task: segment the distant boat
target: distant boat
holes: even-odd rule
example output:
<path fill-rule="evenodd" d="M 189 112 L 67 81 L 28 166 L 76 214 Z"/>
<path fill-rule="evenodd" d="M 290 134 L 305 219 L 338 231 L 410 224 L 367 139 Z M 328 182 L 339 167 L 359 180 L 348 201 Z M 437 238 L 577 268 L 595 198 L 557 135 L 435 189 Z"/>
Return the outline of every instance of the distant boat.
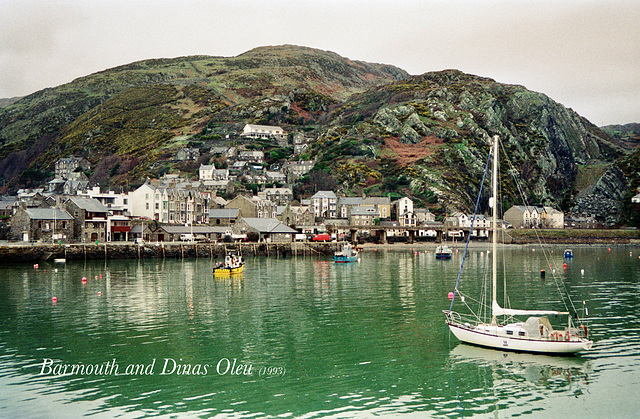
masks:
<path fill-rule="evenodd" d="M 359 252 L 355 249 L 354 249 L 350 243 L 346 243 L 343 247 L 341 251 L 335 252 L 334 257 L 334 263 L 342 263 L 355 262 L 359 260 Z"/>
<path fill-rule="evenodd" d="M 565 249 L 564 252 L 564 258 L 573 258 L 573 253 L 571 249 Z"/>
<path fill-rule="evenodd" d="M 455 291 L 451 293 L 451 308 L 443 312 L 450 330 L 461 342 L 507 351 L 515 351 L 552 354 L 570 354 L 591 349 L 593 342 L 587 338 L 587 327 L 581 323 L 577 315 L 575 307 L 567 294 L 567 300 L 563 299 L 566 308 L 564 312 L 554 310 L 538 309 L 529 310 L 506 308 L 501 307 L 497 300 L 497 273 L 498 269 L 497 250 L 498 198 L 498 136 L 493 137 L 491 157 L 493 161 L 493 196 L 490 202 L 493 209 L 492 236 L 492 276 L 491 289 L 483 288 L 484 293 L 491 292 L 491 299 L 486 295 L 475 299 L 482 303 L 476 311 L 465 302 L 465 296 L 461 295 L 459 299 L 471 313 L 459 313 L 452 310 L 456 295 L 460 293 L 457 281 Z M 560 316 L 567 316 L 565 323 L 553 326 L 550 322 Z M 463 270 L 462 262 L 458 278 L 459 280 Z M 524 316 L 526 320 L 515 320 L 519 316 Z M 549 301 L 548 296 L 543 296 L 544 301 Z"/>
<path fill-rule="evenodd" d="M 438 259 L 451 259 L 452 255 L 452 251 L 446 245 L 442 245 L 437 247 L 435 255 L 437 260 Z"/>
<path fill-rule="evenodd" d="M 224 262 L 219 262 L 214 268 L 213 272 L 215 276 L 228 276 L 242 273 L 245 263 L 243 257 L 234 253 L 230 253 L 225 256 Z"/>

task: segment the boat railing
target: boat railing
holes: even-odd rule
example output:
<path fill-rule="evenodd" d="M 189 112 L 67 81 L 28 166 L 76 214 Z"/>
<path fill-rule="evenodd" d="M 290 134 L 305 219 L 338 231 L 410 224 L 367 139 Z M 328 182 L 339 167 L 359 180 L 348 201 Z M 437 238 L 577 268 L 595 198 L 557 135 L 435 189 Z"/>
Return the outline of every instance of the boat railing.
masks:
<path fill-rule="evenodd" d="M 481 319 L 476 316 L 472 314 L 463 314 L 453 311 L 443 310 L 448 322 L 454 324 L 471 329 L 477 324 L 481 323 Z"/>

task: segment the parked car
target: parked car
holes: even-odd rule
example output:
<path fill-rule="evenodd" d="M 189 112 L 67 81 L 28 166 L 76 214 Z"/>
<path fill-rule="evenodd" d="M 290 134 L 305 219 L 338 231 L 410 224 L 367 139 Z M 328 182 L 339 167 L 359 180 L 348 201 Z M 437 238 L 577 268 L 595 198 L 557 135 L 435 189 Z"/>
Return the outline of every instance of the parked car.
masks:
<path fill-rule="evenodd" d="M 325 233 L 320 233 L 322 234 L 317 234 L 313 236 L 312 241 L 317 242 L 319 241 L 326 242 L 330 241 L 331 239 L 330 235 Z"/>

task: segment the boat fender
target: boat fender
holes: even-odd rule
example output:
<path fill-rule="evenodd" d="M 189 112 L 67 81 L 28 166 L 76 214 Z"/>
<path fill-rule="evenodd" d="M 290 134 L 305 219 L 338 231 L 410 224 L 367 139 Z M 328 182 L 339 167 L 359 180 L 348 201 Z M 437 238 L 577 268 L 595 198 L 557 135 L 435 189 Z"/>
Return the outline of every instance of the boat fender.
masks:
<path fill-rule="evenodd" d="M 565 336 L 565 340 L 568 341 L 570 340 L 570 337 L 569 332 L 567 329 Z"/>
<path fill-rule="evenodd" d="M 580 326 L 583 331 L 585 339 L 586 338 L 588 338 L 588 331 L 586 325 L 580 325 Z"/>

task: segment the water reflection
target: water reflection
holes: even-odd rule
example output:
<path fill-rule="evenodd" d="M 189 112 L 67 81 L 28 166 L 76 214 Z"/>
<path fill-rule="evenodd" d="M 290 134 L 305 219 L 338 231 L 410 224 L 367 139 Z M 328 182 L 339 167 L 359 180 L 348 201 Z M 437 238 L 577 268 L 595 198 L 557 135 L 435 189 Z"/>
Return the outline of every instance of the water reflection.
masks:
<path fill-rule="evenodd" d="M 451 385 L 459 390 L 456 397 L 459 404 L 455 409 L 459 412 L 495 412 L 508 410 L 512 413 L 520 408 L 544 410 L 544 400 L 555 399 L 564 395 L 574 398 L 586 397 L 589 393 L 590 377 L 592 370 L 592 362 L 576 357 L 562 357 L 510 352 L 505 352 L 462 344 L 459 344 L 449 352 L 449 362 Z"/>

